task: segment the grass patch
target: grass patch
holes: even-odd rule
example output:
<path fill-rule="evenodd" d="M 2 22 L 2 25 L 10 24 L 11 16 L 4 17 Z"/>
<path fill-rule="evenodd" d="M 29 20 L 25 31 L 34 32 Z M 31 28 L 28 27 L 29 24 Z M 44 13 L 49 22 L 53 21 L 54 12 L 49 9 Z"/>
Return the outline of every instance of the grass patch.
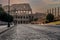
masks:
<path fill-rule="evenodd" d="M 57 25 L 60 25 L 60 21 L 57 21 L 48 23 L 47 24 Z"/>

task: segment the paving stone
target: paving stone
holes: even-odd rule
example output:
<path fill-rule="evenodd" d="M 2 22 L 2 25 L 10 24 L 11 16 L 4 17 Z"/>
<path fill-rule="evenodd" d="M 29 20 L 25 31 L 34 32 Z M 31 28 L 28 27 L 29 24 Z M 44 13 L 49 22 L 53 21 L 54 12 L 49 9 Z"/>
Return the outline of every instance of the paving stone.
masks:
<path fill-rule="evenodd" d="M 3 37 L 2 38 L 4 39 L 2 39 L 0 38 L 2 40 L 57 40 L 59 39 L 56 39 L 60 37 L 54 35 L 58 35 L 56 34 L 60 33 L 59 31 L 58 33 L 56 32 L 53 33 L 50 29 L 52 28 L 49 28 L 49 31 L 45 29 L 45 30 L 40 29 L 42 30 L 39 29 L 39 30 L 35 28 L 32 27 L 35 27 L 34 25 L 33 24 L 31 28 L 31 25 L 27 24 L 29 25 L 20 24 L 22 25 L 18 25 L 15 32 L 12 33 L 14 34 L 7 35 L 3 35 Z M 36 26 L 36 27 L 40 27 L 41 26 Z M 53 27 L 53 29 L 54 29 L 54 28 Z"/>

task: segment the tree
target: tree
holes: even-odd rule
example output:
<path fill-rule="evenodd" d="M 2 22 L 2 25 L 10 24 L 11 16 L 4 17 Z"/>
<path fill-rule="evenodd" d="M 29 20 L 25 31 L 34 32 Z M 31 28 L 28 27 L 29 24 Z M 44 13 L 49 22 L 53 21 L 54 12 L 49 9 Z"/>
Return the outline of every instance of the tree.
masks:
<path fill-rule="evenodd" d="M 10 15 L 3 10 L 4 9 L 0 7 L 0 21 L 8 22 L 8 27 L 10 27 L 10 24 L 13 20 L 13 16 Z"/>
<path fill-rule="evenodd" d="M 33 16 L 30 16 L 29 14 L 29 21 L 32 22 L 33 20 Z"/>
<path fill-rule="evenodd" d="M 39 18 L 34 18 L 34 21 L 37 21 L 38 19 Z"/>
<path fill-rule="evenodd" d="M 50 13 L 46 16 L 46 20 L 49 22 L 52 22 L 54 19 L 54 15 Z"/>
<path fill-rule="evenodd" d="M 32 17 L 34 16 L 29 16 L 29 18 L 30 22 L 35 21 L 37 21 L 39 19 L 37 18 Z"/>

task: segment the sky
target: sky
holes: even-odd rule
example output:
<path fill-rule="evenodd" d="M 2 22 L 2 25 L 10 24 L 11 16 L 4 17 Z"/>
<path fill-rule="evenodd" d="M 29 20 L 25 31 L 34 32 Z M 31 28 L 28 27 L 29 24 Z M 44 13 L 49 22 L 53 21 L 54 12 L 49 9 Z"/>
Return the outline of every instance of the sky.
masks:
<path fill-rule="evenodd" d="M 51 7 L 59 6 L 60 4 L 60 0 L 10 0 L 10 3 L 13 4 L 25 3 L 29 3 L 30 4 L 32 9 L 33 9 L 33 12 L 44 12 L 46 8 Z M 0 0 L 0 4 L 7 5 L 8 1 L 9 0 Z"/>

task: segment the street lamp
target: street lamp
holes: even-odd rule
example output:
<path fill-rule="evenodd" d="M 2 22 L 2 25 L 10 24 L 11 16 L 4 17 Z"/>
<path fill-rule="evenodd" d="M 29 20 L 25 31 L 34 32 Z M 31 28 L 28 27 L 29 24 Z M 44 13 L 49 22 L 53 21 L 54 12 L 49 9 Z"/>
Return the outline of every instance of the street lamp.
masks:
<path fill-rule="evenodd" d="M 8 13 L 10 13 L 10 0 L 8 0 Z"/>
<path fill-rule="evenodd" d="M 8 14 L 10 14 L 10 0 L 8 0 Z M 8 27 L 10 27 L 10 23 L 8 21 Z"/>

